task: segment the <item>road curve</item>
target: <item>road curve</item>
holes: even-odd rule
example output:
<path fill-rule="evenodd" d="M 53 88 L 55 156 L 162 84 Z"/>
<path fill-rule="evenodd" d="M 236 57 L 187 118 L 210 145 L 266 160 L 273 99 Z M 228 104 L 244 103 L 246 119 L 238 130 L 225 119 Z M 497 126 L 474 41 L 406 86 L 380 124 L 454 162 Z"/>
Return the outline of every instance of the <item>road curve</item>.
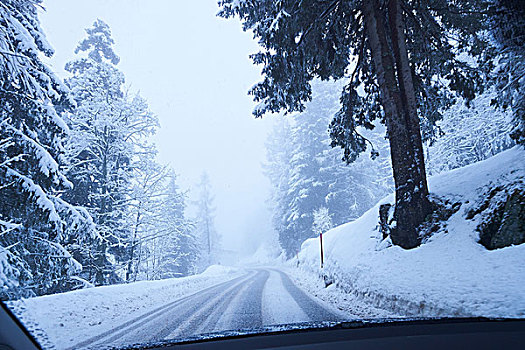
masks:
<path fill-rule="evenodd" d="M 205 333 L 258 328 L 271 325 L 315 321 L 333 321 L 342 320 L 343 316 L 331 307 L 310 296 L 296 286 L 285 273 L 276 269 L 258 268 L 249 271 L 244 275 L 199 291 L 193 294 L 173 301 L 103 333 L 74 345 L 70 349 L 89 348 L 98 349 L 108 346 L 120 346 L 159 341 L 181 337 L 187 337 Z"/>

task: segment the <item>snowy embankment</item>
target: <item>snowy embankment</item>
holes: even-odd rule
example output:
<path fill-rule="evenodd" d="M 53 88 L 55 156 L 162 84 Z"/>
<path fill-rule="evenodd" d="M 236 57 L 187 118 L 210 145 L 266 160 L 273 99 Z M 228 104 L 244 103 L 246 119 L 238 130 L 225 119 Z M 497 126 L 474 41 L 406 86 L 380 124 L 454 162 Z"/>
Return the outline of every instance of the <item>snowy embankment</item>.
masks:
<path fill-rule="evenodd" d="M 488 188 L 513 183 L 523 188 L 525 173 L 525 149 L 516 147 L 481 162 L 429 178 L 429 188 L 431 193 L 455 203 L 460 202 L 461 206 L 441 227 L 418 248 L 405 250 L 381 240 L 381 234 L 377 231 L 379 206 L 384 203 L 393 203 L 393 196 L 387 197 L 357 220 L 337 227 L 324 234 L 325 266 L 320 270 L 319 238 L 311 239 L 304 242 L 297 259 L 290 260 L 290 266 L 300 266 L 294 274 L 297 281 L 308 275 L 316 275 L 334 283 L 323 291 L 323 287 L 310 287 L 311 291 L 322 297 L 328 295 L 326 289 L 338 289 L 339 296 L 345 294 L 374 306 L 402 315 L 427 316 L 470 316 L 525 317 L 525 244 L 490 250 L 478 243 L 480 234 L 476 231 L 480 214 L 468 220 L 465 215 L 477 206 Z"/>
<path fill-rule="evenodd" d="M 104 332 L 166 304 L 172 301 L 194 293 L 207 287 L 233 279 L 243 274 L 242 270 L 235 268 L 213 265 L 201 274 L 187 277 L 152 281 L 143 281 L 126 284 L 97 287 L 10 302 L 9 305 L 23 322 L 46 348 L 54 344 L 60 348 L 66 348 Z"/>

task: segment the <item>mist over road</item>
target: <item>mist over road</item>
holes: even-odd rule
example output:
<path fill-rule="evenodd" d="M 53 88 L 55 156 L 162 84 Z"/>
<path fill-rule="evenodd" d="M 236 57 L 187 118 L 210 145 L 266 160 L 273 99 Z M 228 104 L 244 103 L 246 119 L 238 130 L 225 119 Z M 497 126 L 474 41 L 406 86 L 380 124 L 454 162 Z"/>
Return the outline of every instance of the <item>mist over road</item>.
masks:
<path fill-rule="evenodd" d="M 153 342 L 214 332 L 259 328 L 271 325 L 317 321 L 338 321 L 345 317 L 331 307 L 308 295 L 294 284 L 285 272 L 276 269 L 264 268 L 254 268 L 237 278 L 197 291 L 193 294 L 173 301 L 99 335 L 78 343 L 70 348 L 99 348 L 103 346 L 119 346 Z"/>

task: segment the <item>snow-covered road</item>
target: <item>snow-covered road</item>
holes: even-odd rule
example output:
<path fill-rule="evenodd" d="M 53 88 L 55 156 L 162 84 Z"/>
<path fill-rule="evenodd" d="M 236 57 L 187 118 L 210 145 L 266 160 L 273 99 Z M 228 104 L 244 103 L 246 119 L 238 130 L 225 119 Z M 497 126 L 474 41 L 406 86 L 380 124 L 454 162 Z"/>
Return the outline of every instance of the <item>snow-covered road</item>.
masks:
<path fill-rule="evenodd" d="M 313 321 L 340 321 L 346 317 L 331 306 L 323 303 L 307 294 L 293 283 L 286 273 L 276 269 L 264 268 L 257 268 L 231 280 L 201 290 L 193 294 L 170 302 L 103 333 L 73 345 L 70 349 L 87 348 L 101 348 L 109 345 L 116 346 L 129 345 L 137 343 L 153 342 L 205 333 L 232 330 L 258 328 L 271 325 Z"/>

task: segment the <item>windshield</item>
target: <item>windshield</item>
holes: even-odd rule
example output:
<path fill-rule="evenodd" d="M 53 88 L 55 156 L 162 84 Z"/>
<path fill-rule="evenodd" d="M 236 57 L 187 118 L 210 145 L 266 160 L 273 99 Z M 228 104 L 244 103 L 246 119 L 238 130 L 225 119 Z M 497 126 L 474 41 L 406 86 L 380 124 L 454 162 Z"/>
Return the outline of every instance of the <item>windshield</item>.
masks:
<path fill-rule="evenodd" d="M 393 0 L 347 1 L 272 1 L 0 0 L 0 297 L 44 348 L 72 349 L 114 347 L 225 334 L 256 333 L 300 327 L 324 327 L 344 321 L 405 319 L 416 317 L 525 317 L 525 210 L 525 106 L 525 10 L 519 2 L 499 0 L 474 2 Z"/>

